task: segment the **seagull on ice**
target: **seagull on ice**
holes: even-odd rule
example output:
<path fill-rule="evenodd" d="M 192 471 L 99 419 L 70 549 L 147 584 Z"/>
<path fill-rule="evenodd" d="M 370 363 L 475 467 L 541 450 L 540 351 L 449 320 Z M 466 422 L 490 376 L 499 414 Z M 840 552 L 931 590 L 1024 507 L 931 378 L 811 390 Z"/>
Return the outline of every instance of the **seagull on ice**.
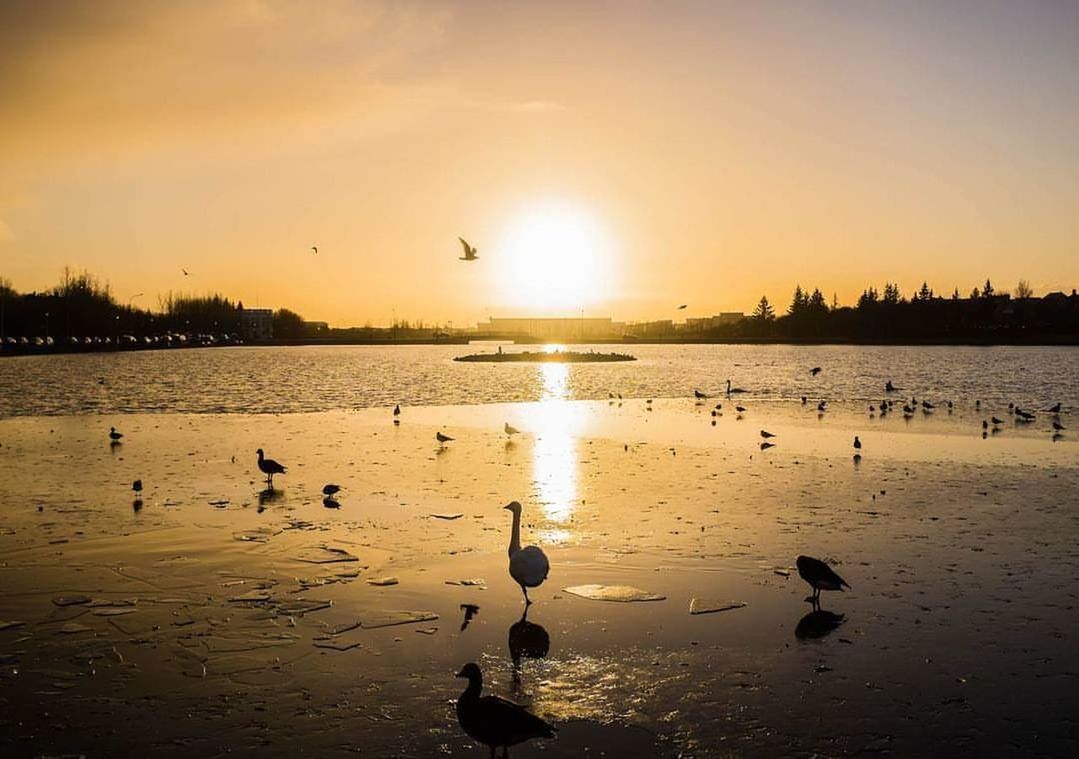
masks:
<path fill-rule="evenodd" d="M 765 439 L 769 439 L 775 437 L 776 435 L 767 431 L 762 429 L 760 432 L 760 436 Z"/>
<path fill-rule="evenodd" d="M 508 422 L 504 422 L 504 428 L 505 434 L 510 437 L 516 434 L 520 434 L 520 430 L 508 424 Z"/>
<path fill-rule="evenodd" d="M 527 607 L 532 603 L 528 597 L 527 589 L 537 587 L 545 581 L 549 573 L 549 562 L 543 550 L 533 545 L 522 548 L 520 542 L 520 533 L 522 505 L 514 500 L 503 508 L 512 512 L 513 517 L 511 538 L 508 550 L 510 575 L 520 586 L 524 595 Z"/>
<path fill-rule="evenodd" d="M 491 759 L 495 758 L 497 747 L 503 747 L 503 757 L 508 757 L 508 747 L 536 738 L 554 738 L 555 728 L 544 720 L 532 714 L 520 705 L 496 696 L 481 696 L 483 680 L 481 671 L 477 664 L 470 662 L 461 669 L 456 677 L 468 678 L 468 685 L 456 703 L 457 718 L 462 729 L 473 739 L 489 747 Z"/>
<path fill-rule="evenodd" d="M 436 432 L 436 440 L 441 444 L 455 440 L 454 438 L 444 434 L 440 431 Z"/>
<path fill-rule="evenodd" d="M 257 449 L 258 463 L 258 467 L 260 471 L 267 475 L 267 482 L 272 489 L 272 479 L 275 474 L 283 474 L 287 472 L 286 467 L 274 460 L 265 458 L 262 448 Z"/>
<path fill-rule="evenodd" d="M 815 377 L 816 376 L 822 371 L 822 368 L 818 366 L 819 367 L 815 367 L 810 370 L 810 374 Z"/>
<path fill-rule="evenodd" d="M 707 399 L 711 397 L 697 389 L 694 390 L 694 395 L 696 399 L 701 400 Z"/>
<path fill-rule="evenodd" d="M 462 238 L 458 237 L 459 240 L 463 248 L 464 256 L 458 258 L 459 260 L 466 261 L 474 261 L 478 259 L 477 253 L 477 249 Z"/>
<path fill-rule="evenodd" d="M 796 564 L 799 574 L 813 589 L 813 604 L 819 605 L 820 592 L 824 590 L 835 591 L 842 591 L 844 586 L 850 588 L 851 586 L 824 562 L 814 558 L 803 556 L 797 557 Z"/>

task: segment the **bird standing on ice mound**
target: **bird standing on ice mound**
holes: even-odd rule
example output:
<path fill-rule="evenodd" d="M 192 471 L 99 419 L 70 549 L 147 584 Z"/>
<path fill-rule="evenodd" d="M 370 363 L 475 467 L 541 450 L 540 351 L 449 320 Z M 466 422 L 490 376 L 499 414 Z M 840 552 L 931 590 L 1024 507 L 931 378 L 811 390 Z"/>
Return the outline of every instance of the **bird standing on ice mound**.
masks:
<path fill-rule="evenodd" d="M 814 558 L 803 556 L 797 557 L 796 564 L 800 576 L 812 587 L 814 592 L 812 598 L 814 605 L 818 605 L 821 590 L 842 591 L 844 586 L 850 588 L 851 586 L 824 562 Z"/>
<path fill-rule="evenodd" d="M 520 531 L 522 506 L 517 500 L 503 507 L 513 513 L 512 533 L 508 550 L 510 576 L 521 586 L 526 602 L 526 607 L 532 603 L 528 597 L 527 589 L 538 587 L 546 580 L 549 573 L 549 562 L 544 552 L 538 547 L 532 545 L 522 548 L 520 540 Z"/>

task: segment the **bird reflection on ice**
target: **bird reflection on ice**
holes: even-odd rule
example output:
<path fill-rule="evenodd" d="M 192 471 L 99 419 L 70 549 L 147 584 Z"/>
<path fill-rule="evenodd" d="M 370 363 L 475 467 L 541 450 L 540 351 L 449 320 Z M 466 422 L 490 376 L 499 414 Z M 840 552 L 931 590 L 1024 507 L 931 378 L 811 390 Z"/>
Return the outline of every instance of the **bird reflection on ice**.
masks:
<path fill-rule="evenodd" d="M 533 478 L 539 501 L 547 520 L 557 525 L 565 525 L 571 519 L 577 499 L 577 447 L 582 421 L 579 411 L 569 401 L 569 365 L 557 363 L 539 364 L 543 393 L 540 401 L 528 410 L 527 429 L 532 433 L 534 441 Z M 555 529 L 544 531 L 543 540 L 547 542 L 563 542 L 570 536 L 566 529 Z"/>

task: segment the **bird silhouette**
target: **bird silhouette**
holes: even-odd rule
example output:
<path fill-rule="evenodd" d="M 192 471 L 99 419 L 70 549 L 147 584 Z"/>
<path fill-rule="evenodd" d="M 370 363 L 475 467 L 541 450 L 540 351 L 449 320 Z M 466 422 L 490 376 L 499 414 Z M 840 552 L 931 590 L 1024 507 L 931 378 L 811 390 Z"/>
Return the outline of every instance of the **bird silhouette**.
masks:
<path fill-rule="evenodd" d="M 458 237 L 459 240 L 463 248 L 464 254 L 459 260 L 466 261 L 474 261 L 478 259 L 477 250 L 474 246 L 470 246 L 470 244 L 462 238 Z"/>
<path fill-rule="evenodd" d="M 688 306 L 688 304 L 682 304 L 677 307 L 677 310 L 685 310 Z"/>
<path fill-rule="evenodd" d="M 455 438 L 446 435 L 439 430 L 436 434 L 436 439 L 440 444 L 444 444 L 447 442 L 453 441 Z"/>
<path fill-rule="evenodd" d="M 513 517 L 511 537 L 508 550 L 510 575 L 521 587 L 527 607 L 532 603 L 528 596 L 528 589 L 540 586 L 547 578 L 550 567 L 548 559 L 542 549 L 533 545 L 522 548 L 520 538 L 522 505 L 516 500 L 503 507 L 512 513 Z"/>
<path fill-rule="evenodd" d="M 136 479 L 132 485 L 132 490 L 137 494 L 141 493 L 143 489 L 143 484 L 141 479 Z"/>
<path fill-rule="evenodd" d="M 816 376 L 822 371 L 822 368 L 818 366 L 819 367 L 815 367 L 810 370 L 810 374 L 815 377 Z"/>
<path fill-rule="evenodd" d="M 520 434 L 520 430 L 514 427 L 507 422 L 504 422 L 504 431 L 507 436 L 511 437 L 516 434 Z"/>
<path fill-rule="evenodd" d="M 328 497 L 332 497 L 337 494 L 341 490 L 341 486 L 331 483 L 325 485 L 322 489 L 323 494 Z"/>
<path fill-rule="evenodd" d="M 267 482 L 271 491 L 273 487 L 273 476 L 276 474 L 285 474 L 287 470 L 284 466 L 274 460 L 265 458 L 262 448 L 257 449 L 258 467 L 261 472 L 267 475 Z"/>
<path fill-rule="evenodd" d="M 313 245 L 311 248 L 314 253 L 314 254 L 318 254 L 318 247 Z"/>
<path fill-rule="evenodd" d="M 460 629 L 463 632 L 469 625 L 474 617 L 479 613 L 480 609 L 478 605 L 467 603 L 463 603 L 459 607 L 464 613 L 463 620 Z"/>
<path fill-rule="evenodd" d="M 704 393 L 698 389 L 694 389 L 694 397 L 698 400 L 704 400 L 709 398 L 710 396 Z"/>
<path fill-rule="evenodd" d="M 119 442 L 123 437 L 123 433 L 118 432 L 114 427 L 110 427 L 109 437 L 111 441 L 115 442 Z"/>
<path fill-rule="evenodd" d="M 188 276 L 190 276 L 190 274 L 188 271 L 188 270 L 182 268 L 182 272 L 185 277 Z"/>
<path fill-rule="evenodd" d="M 776 435 L 767 431 L 763 429 L 760 432 L 760 436 L 765 439 L 769 439 L 775 437 Z"/>
<path fill-rule="evenodd" d="M 556 729 L 544 720 L 532 714 L 518 704 L 496 696 L 481 696 L 483 680 L 481 671 L 477 664 L 470 662 L 461 669 L 456 677 L 468 678 L 468 685 L 457 701 L 456 708 L 459 725 L 471 738 L 489 747 L 491 759 L 495 759 L 497 747 L 503 747 L 503 757 L 508 757 L 508 747 L 536 738 L 551 738 L 555 736 Z"/>
<path fill-rule="evenodd" d="M 1063 405 L 1059 402 L 1054 405 L 1048 408 L 1042 410 L 1045 412 L 1050 413 L 1059 413 Z"/>
<path fill-rule="evenodd" d="M 860 450 L 862 448 L 862 444 L 858 436 L 856 435 L 853 442 L 853 446 L 856 450 Z"/>
<path fill-rule="evenodd" d="M 1057 432 L 1063 432 L 1066 428 L 1058 421 L 1053 420 L 1052 424 L 1052 428 Z"/>
<path fill-rule="evenodd" d="M 796 563 L 799 574 L 814 590 L 812 600 L 815 606 L 819 606 L 820 591 L 825 590 L 833 591 L 835 590 L 842 591 L 843 587 L 852 587 L 825 563 L 817 559 L 802 555 L 797 558 Z"/>

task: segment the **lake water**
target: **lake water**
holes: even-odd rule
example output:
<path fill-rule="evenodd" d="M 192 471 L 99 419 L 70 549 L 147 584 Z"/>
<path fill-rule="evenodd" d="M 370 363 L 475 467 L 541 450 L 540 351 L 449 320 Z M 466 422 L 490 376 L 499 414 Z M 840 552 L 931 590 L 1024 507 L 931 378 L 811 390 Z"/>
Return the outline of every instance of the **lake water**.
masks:
<path fill-rule="evenodd" d="M 310 346 L 306 347 L 240 347 L 10 358 L 0 361 L 0 415 L 108 414 L 134 412 L 233 413 L 276 413 L 339 410 L 392 405 L 448 405 L 541 400 L 548 394 L 541 366 L 523 364 L 460 364 L 451 359 L 464 353 L 493 349 L 456 346 Z M 802 395 L 837 402 L 880 399 L 886 381 L 891 380 L 903 395 L 936 400 L 1011 402 L 1030 408 L 1058 402 L 1079 406 L 1079 347 L 959 347 L 732 345 L 640 345 L 627 348 L 640 360 L 630 363 L 569 365 L 563 386 L 566 399 L 605 399 L 611 391 L 630 397 L 685 397 L 695 389 L 721 395 L 727 378 L 748 391 L 745 398 L 794 399 Z M 578 346 L 578 350 L 610 351 L 611 346 Z M 810 368 L 823 367 L 819 376 L 810 377 Z"/>

